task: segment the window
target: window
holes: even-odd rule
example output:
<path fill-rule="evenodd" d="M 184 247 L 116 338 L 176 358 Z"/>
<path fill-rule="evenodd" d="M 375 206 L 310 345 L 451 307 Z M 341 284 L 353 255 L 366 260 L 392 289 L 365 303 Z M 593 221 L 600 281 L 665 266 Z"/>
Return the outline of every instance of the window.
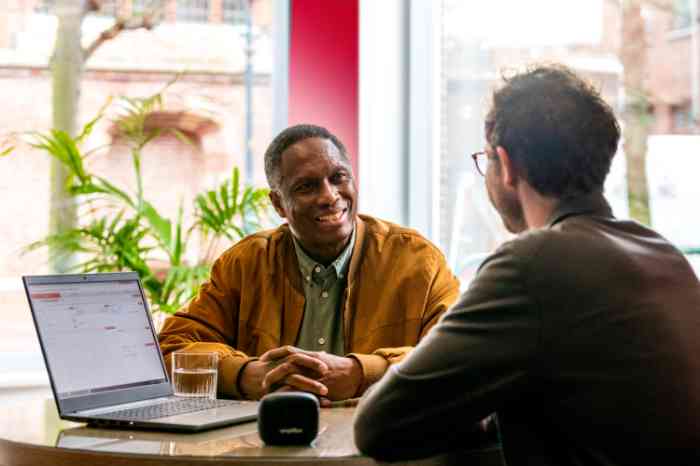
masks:
<path fill-rule="evenodd" d="M 118 14 L 118 6 L 119 0 L 103 0 L 100 5 L 100 9 L 94 14 L 101 16 L 114 17 Z"/>
<path fill-rule="evenodd" d="M 673 124 L 673 130 L 679 132 L 685 132 L 693 128 L 694 126 L 691 109 L 689 105 L 684 105 L 672 106 Z"/>
<path fill-rule="evenodd" d="M 618 52 L 621 13 L 619 3 L 605 0 L 582 0 L 566 2 L 502 0 L 475 3 L 456 0 L 442 0 L 442 70 L 441 74 L 442 138 L 439 158 L 440 182 L 435 189 L 439 202 L 439 243 L 455 273 L 464 281 L 469 281 L 484 253 L 492 251 L 507 235 L 498 216 L 489 203 L 483 180 L 474 170 L 467 154 L 481 150 L 484 144 L 483 121 L 492 89 L 499 81 L 499 72 L 531 62 L 555 61 L 564 63 L 597 85 L 606 101 L 622 116 L 624 71 Z M 684 105 L 663 118 L 652 109 L 648 120 L 659 127 L 648 138 L 647 167 L 652 226 L 682 248 L 689 250 L 700 246 L 700 220 L 687 213 L 695 211 L 691 200 L 700 197 L 700 189 L 689 174 L 700 172 L 700 136 L 688 134 L 691 121 L 688 106 Z M 644 72 L 649 78 L 645 94 L 652 100 L 664 101 L 670 82 L 691 83 L 692 70 L 687 49 L 682 42 L 665 40 L 665 34 L 647 36 L 656 53 L 649 55 Z M 606 194 L 617 217 L 628 217 L 626 182 L 626 161 L 621 148 L 614 160 L 611 173 L 606 184 Z M 667 21 L 669 12 L 656 8 L 646 10 L 643 20 L 666 28 L 690 26 L 689 1 L 675 1 L 677 12 L 673 26 Z M 683 102 L 691 102 L 691 84 L 674 87 L 674 97 Z M 536 13 L 547 10 L 547 16 Z M 675 134 L 674 127 L 684 134 Z"/>
<path fill-rule="evenodd" d="M 247 12 L 247 4 L 250 0 L 222 0 L 223 16 L 223 22 L 231 24 L 241 24 L 245 23 Z"/>
<path fill-rule="evenodd" d="M 37 13 L 52 14 L 56 5 L 56 0 L 39 0 L 34 8 Z"/>
<path fill-rule="evenodd" d="M 209 0 L 177 0 L 177 20 L 185 22 L 207 22 L 209 19 Z"/>
<path fill-rule="evenodd" d="M 672 29 L 677 30 L 690 28 L 692 22 L 691 13 L 691 6 L 690 2 L 695 0 L 674 0 L 673 5 L 673 10 Z"/>

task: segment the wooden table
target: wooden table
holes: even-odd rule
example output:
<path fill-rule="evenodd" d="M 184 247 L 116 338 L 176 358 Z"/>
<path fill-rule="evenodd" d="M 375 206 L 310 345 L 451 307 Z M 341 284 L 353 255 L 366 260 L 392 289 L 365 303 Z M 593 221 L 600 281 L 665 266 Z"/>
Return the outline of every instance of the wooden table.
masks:
<path fill-rule="evenodd" d="M 375 466 L 377 462 L 360 454 L 354 445 L 352 426 L 353 408 L 321 409 L 318 438 L 309 446 L 295 447 L 282 447 L 266 446 L 260 439 L 254 422 L 199 433 L 189 434 L 95 428 L 59 419 L 52 399 L 14 405 L 0 409 L 0 466 L 94 465 L 127 466 L 139 465 L 152 466 L 232 464 L 256 466 L 293 465 Z M 401 463 L 407 465 L 442 465 L 453 464 L 476 465 L 500 465 L 500 453 L 497 447 L 486 447 L 477 451 L 461 452 L 428 459 Z"/>

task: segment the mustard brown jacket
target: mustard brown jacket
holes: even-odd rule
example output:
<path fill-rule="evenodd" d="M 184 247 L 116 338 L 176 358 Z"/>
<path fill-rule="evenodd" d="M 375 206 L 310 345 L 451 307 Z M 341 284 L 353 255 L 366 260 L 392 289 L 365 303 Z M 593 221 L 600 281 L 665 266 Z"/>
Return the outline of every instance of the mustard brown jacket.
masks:
<path fill-rule="evenodd" d="M 218 391 L 224 395 L 240 399 L 237 383 L 239 372 L 246 361 L 276 347 L 296 344 L 303 317 L 305 300 L 302 281 L 291 233 L 287 224 L 275 229 L 253 234 L 238 242 L 218 258 L 212 269 L 210 280 L 204 284 L 186 309 L 166 319 L 159 336 L 159 344 L 169 366 L 169 353 L 178 350 L 218 352 L 220 357 Z M 400 361 L 426 334 L 459 295 L 459 283 L 449 269 L 441 252 L 417 232 L 369 216 L 359 215 L 357 221 L 357 236 L 349 268 L 347 285 L 341 301 L 345 351 L 357 358 L 362 367 L 364 379 L 360 392 L 382 376 L 390 364 Z"/>

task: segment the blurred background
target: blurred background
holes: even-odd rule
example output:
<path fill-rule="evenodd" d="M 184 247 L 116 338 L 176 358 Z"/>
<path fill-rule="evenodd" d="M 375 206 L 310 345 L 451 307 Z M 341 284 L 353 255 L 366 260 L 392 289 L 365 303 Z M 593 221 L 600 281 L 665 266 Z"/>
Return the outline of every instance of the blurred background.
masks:
<path fill-rule="evenodd" d="M 142 184 L 149 200 L 164 217 L 175 218 L 182 204 L 184 223 L 197 220 L 198 211 L 190 207 L 198 194 L 221 184 L 238 166 L 242 184 L 264 189 L 263 152 L 276 133 L 291 123 L 313 122 L 335 131 L 349 148 L 359 182 L 361 211 L 416 228 L 440 246 L 465 289 L 484 257 L 507 237 L 468 154 L 483 149 L 483 122 L 491 91 L 501 76 L 532 62 L 562 62 L 592 80 L 615 110 L 623 126 L 623 138 L 605 189 L 616 215 L 649 224 L 681 248 L 700 273 L 700 216 L 695 201 L 700 198 L 700 185 L 693 179 L 700 170 L 700 56 L 698 0 L 500 0 L 482 1 L 438 0 L 7 0 L 0 7 L 0 154 L 0 210 L 5 215 L 0 231 L 0 301 L 6 333 L 0 343 L 0 404 L 48 392 L 48 383 L 20 279 L 23 274 L 42 274 L 71 267 L 53 260 L 47 247 L 24 253 L 27 246 L 67 226 L 82 224 L 84 210 L 69 217 L 71 196 L 62 195 L 67 177 L 46 152 L 29 145 L 27 135 L 56 128 L 76 137 L 85 124 L 104 112 L 80 146 L 87 169 L 132 192 L 138 189 L 129 142 L 122 128 L 119 97 L 136 99 L 158 94 L 161 103 L 143 113 L 143 127 L 155 133 L 141 151 Z M 184 260 L 198 258 L 198 238 Z"/>

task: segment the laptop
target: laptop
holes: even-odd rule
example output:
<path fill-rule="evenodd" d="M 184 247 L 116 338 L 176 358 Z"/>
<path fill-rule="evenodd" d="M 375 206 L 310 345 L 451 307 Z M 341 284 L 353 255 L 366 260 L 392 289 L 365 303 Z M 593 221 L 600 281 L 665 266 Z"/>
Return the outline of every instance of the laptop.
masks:
<path fill-rule="evenodd" d="M 97 426 L 155 429 L 178 431 L 198 431 L 232 424 L 254 421 L 257 417 L 258 402 L 181 397 L 174 396 L 157 340 L 147 303 L 137 274 L 133 272 L 118 273 L 24 276 L 23 281 L 59 414 L 62 419 L 84 422 Z"/>

